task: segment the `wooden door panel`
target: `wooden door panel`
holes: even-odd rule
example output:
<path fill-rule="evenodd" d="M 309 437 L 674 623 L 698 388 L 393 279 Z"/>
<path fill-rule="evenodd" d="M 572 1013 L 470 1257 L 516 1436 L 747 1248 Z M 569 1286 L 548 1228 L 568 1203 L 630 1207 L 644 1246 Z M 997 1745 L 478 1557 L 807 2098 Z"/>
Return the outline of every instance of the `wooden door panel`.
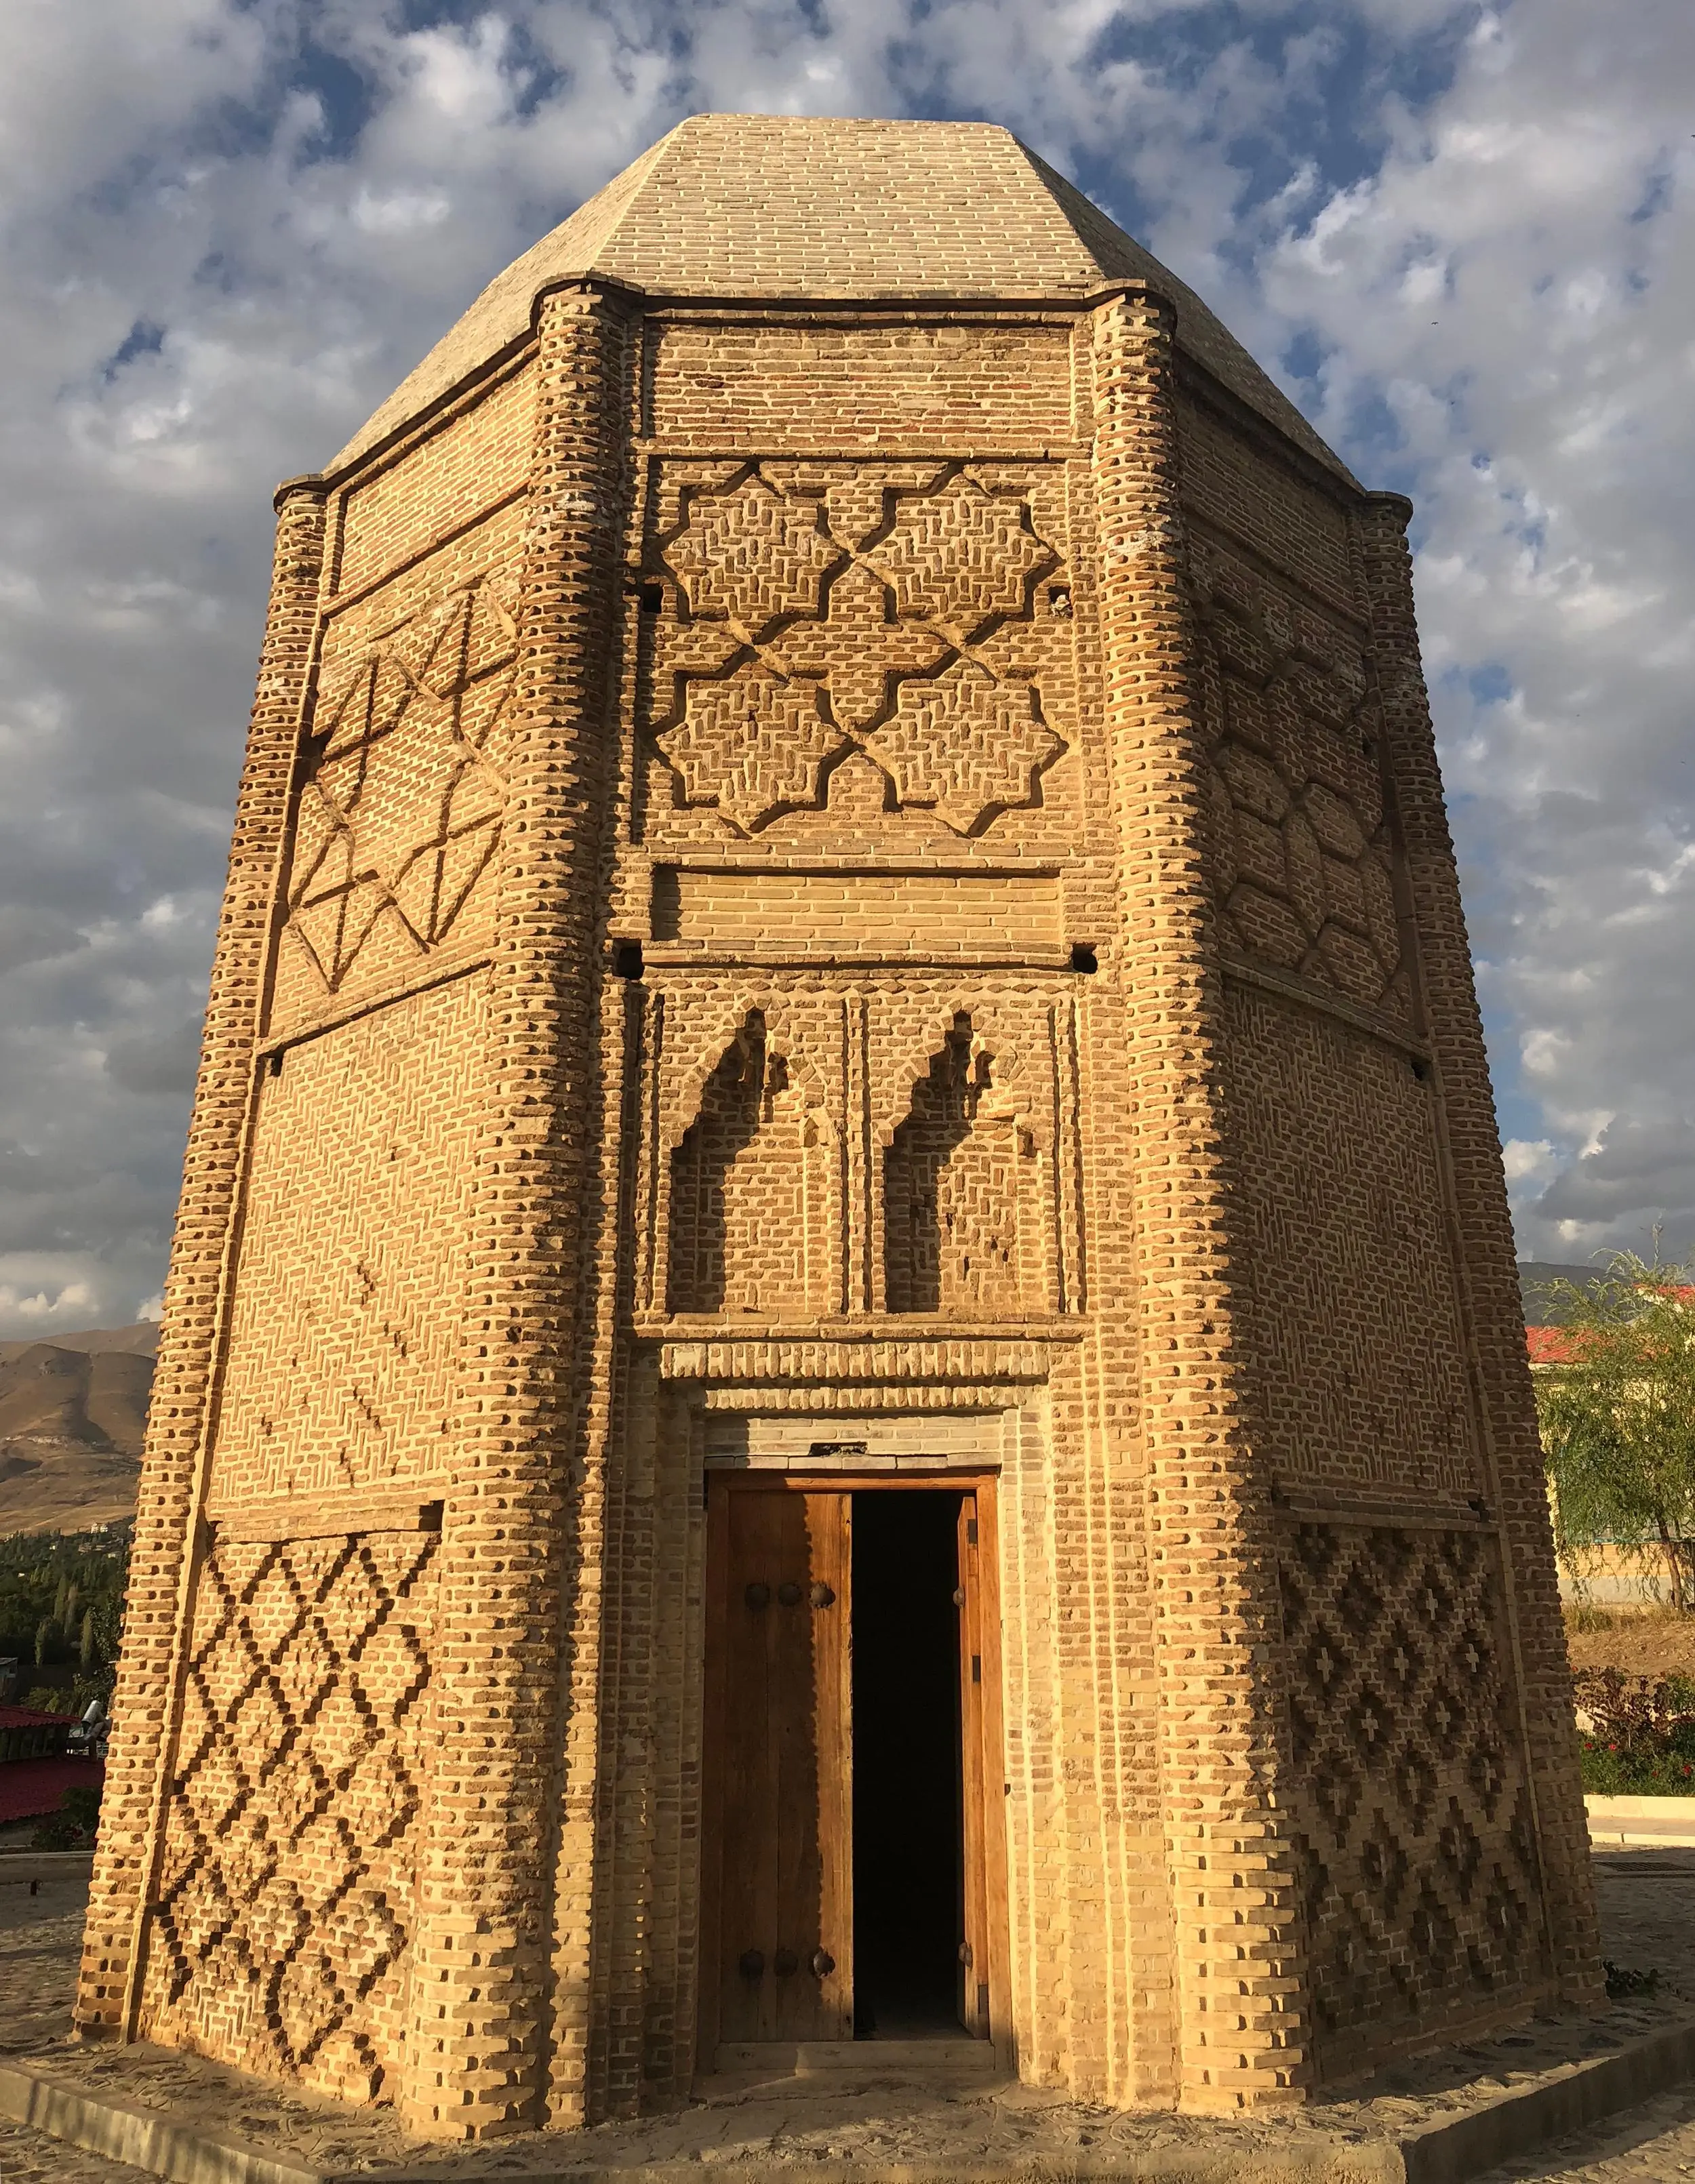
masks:
<path fill-rule="evenodd" d="M 849 1540 L 850 1502 L 846 1494 L 740 1490 L 725 1494 L 721 1614 L 722 1659 L 719 1930 L 719 2037 L 729 2041 L 789 2041 L 850 2038 L 852 2025 Z"/>
<path fill-rule="evenodd" d="M 957 1552 L 961 1694 L 962 1925 L 957 2003 L 962 2024 L 975 2038 L 990 2036 L 990 1946 L 984 1834 L 984 1624 L 977 1496 L 968 1492 L 962 1496 L 957 1520 Z"/>

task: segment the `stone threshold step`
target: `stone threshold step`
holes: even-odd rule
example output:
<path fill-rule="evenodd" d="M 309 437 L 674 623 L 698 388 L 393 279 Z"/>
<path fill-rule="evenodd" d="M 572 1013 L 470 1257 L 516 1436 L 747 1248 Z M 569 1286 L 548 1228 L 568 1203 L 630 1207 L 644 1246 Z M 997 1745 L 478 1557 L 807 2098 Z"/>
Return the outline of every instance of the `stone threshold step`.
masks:
<path fill-rule="evenodd" d="M 889 2072 L 995 2075 L 995 2058 L 993 2042 L 967 2038 L 940 2037 L 888 2040 L 720 2042 L 714 2053 L 714 2071 L 728 2076 L 755 2072 L 770 2075 L 823 2076 L 839 2073 L 884 2075 Z"/>
<path fill-rule="evenodd" d="M 506 2138 L 478 2149 L 444 2146 L 439 2157 L 403 2168 L 323 2169 L 203 2128 L 173 2124 L 168 2115 L 75 2084 L 35 2066 L 0 2062 L 0 2115 L 179 2184 L 468 2184 L 482 2176 L 515 2184 L 700 2184 L 704 2166 L 724 2172 L 729 2184 L 793 2184 L 800 2168 L 808 2184 L 1029 2184 L 1030 2161 L 777 2160 L 766 2156 L 620 2165 L 562 2160 L 558 2148 Z M 1647 2100 L 1695 2075 L 1695 2020 L 1661 2027 L 1604 2056 L 1576 2064 L 1484 2105 L 1380 2139 L 1300 2128 L 1280 2147 L 1259 2136 L 1235 2146 L 1228 2123 L 1206 2127 L 1190 2145 L 1163 2143 L 1142 2157 L 1127 2149 L 1099 2156 L 1068 2148 L 1064 2170 L 1074 2184 L 1464 2184 L 1494 2166 Z"/>

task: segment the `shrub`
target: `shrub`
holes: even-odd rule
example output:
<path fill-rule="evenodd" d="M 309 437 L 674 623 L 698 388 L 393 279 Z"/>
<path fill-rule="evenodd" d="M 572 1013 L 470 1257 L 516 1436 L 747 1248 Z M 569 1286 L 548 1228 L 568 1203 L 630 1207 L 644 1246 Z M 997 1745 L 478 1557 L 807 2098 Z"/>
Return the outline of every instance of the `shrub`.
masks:
<path fill-rule="evenodd" d="M 1580 1757 L 1584 1790 L 1599 1795 L 1695 1795 L 1695 1682 L 1681 1675 L 1651 1683 L 1647 1678 L 1630 1679 L 1616 1669 L 1582 1671 L 1573 1680 L 1577 1706 L 1589 1724 L 1580 1730 Z"/>
<path fill-rule="evenodd" d="M 59 1811 L 39 1820 L 32 1833 L 30 1848 L 37 1851 L 62 1851 L 92 1846 L 98 1825 L 102 1792 L 97 1786 L 75 1786 L 64 1792 Z"/>

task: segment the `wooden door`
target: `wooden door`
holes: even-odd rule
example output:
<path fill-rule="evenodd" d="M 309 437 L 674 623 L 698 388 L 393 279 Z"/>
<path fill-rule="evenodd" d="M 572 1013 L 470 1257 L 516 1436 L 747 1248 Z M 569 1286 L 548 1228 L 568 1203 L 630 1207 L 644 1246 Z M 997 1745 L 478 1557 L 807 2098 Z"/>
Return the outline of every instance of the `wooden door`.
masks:
<path fill-rule="evenodd" d="M 961 2023 L 973 2037 L 990 2037 L 990 1931 L 985 1832 L 984 1598 L 977 1495 L 963 1494 L 957 1519 L 957 1603 L 959 1607 L 962 1848 L 961 1925 L 957 2001 Z"/>
<path fill-rule="evenodd" d="M 712 1713 L 716 1719 L 717 2039 L 728 2042 L 838 2040 L 852 2038 L 851 1795 L 850 1644 L 850 1497 L 845 1492 L 765 1490 L 727 1484 L 718 1504 Z"/>

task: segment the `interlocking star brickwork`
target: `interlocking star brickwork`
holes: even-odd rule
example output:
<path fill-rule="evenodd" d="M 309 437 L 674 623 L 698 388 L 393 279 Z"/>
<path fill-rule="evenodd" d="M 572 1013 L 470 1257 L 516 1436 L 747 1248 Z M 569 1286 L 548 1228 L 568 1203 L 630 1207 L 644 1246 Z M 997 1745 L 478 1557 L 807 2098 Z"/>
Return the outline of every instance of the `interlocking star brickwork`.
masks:
<path fill-rule="evenodd" d="M 1375 718 L 1362 651 L 1348 632 L 1226 550 L 1199 544 L 1190 559 L 1202 669 L 1200 682 L 1209 735 L 1210 872 L 1224 944 L 1338 989 L 1352 1000 L 1406 1020 L 1412 1008 L 1395 895 L 1393 837 L 1385 806 Z"/>
<path fill-rule="evenodd" d="M 672 693 L 655 726 L 655 741 L 679 777 L 687 802 L 716 807 L 739 833 L 754 834 L 783 811 L 820 804 L 828 770 L 857 749 L 885 775 L 893 806 L 931 808 L 956 833 L 969 837 L 1002 811 L 1033 802 L 1040 775 L 1065 746 L 1043 715 L 1042 677 L 1070 609 L 1057 551 L 1037 533 L 1026 493 L 964 465 L 844 467 L 828 485 L 796 466 L 767 462 L 714 482 L 677 482 L 680 521 L 659 541 L 663 566 L 676 577 L 681 610 L 661 632 L 655 681 Z"/>
<path fill-rule="evenodd" d="M 454 593 L 391 631 L 318 699 L 309 779 L 299 800 L 288 899 L 292 925 L 330 992 L 339 990 L 380 921 L 388 920 L 401 946 L 419 957 L 443 943 L 497 853 L 505 788 L 501 761 L 515 659 L 515 621 L 497 583 L 488 581 Z"/>

